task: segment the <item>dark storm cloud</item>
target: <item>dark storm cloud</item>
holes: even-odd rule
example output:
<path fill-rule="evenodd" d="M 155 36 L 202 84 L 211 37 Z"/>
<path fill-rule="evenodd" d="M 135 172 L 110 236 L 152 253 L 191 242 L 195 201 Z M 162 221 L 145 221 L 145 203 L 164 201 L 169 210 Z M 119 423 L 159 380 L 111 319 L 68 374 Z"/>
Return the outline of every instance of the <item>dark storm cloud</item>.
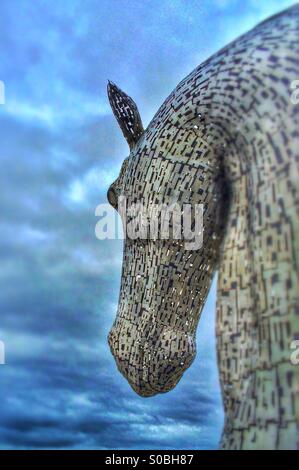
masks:
<path fill-rule="evenodd" d="M 184 2 L 180 0 L 155 2 L 89 0 L 85 2 L 70 0 L 63 2 L 16 0 L 1 0 L 1 76 L 6 88 L 6 104 L 0 107 L 1 163 L 0 181 L 1 193 L 0 249 L 1 261 L 0 284 L 0 338 L 6 345 L 6 366 L 0 366 L 1 405 L 0 412 L 0 448 L 213 448 L 217 446 L 223 420 L 215 356 L 214 331 L 215 285 L 212 290 L 199 327 L 197 359 L 175 390 L 168 394 L 148 399 L 138 398 L 118 372 L 108 349 L 106 338 L 115 315 L 120 280 L 122 241 L 100 241 L 95 238 L 95 206 L 105 200 L 107 187 L 117 175 L 122 161 L 129 152 L 109 108 L 106 96 L 106 82 L 109 77 L 136 99 L 146 124 L 179 80 L 213 52 L 260 20 L 293 2 L 222 1 Z"/>

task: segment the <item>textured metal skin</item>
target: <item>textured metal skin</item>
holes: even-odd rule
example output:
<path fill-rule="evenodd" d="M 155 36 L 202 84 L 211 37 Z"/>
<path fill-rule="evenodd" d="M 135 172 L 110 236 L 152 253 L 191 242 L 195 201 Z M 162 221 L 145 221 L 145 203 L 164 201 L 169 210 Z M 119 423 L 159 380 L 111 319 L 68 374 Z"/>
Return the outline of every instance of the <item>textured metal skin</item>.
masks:
<path fill-rule="evenodd" d="M 145 131 L 134 101 L 129 97 L 121 113 L 114 103 L 121 103 L 125 95 L 114 85 L 108 85 L 111 104 L 131 148 L 130 156 L 125 160 L 119 177 L 110 188 L 114 203 L 121 194 L 133 201 L 139 201 L 149 208 L 154 203 L 188 202 L 204 204 L 204 234 L 202 249 L 186 252 L 182 242 L 175 240 L 125 240 L 121 289 L 117 317 L 109 336 L 109 344 L 119 369 L 137 393 L 145 397 L 172 390 L 194 359 L 196 327 L 215 271 L 219 271 L 217 299 L 217 354 L 225 413 L 225 423 L 221 444 L 223 448 L 238 449 L 297 448 L 299 415 L 299 366 L 291 363 L 291 342 L 299 338 L 298 275 L 299 253 L 299 106 L 291 98 L 293 81 L 299 80 L 299 5 L 295 6 L 264 22 L 220 51 L 198 67 L 177 86 L 161 107 Z"/>

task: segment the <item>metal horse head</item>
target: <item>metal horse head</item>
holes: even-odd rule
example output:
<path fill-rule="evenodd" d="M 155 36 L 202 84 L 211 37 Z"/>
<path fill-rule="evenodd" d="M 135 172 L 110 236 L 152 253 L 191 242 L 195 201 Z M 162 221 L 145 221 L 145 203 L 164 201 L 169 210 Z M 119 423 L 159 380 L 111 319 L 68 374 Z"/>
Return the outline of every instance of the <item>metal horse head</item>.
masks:
<path fill-rule="evenodd" d="M 198 106 L 190 92 L 195 85 L 193 78 L 182 83 L 160 109 L 145 131 L 137 107 L 133 100 L 112 83 L 108 83 L 108 95 L 114 113 L 130 148 L 130 155 L 124 162 L 118 178 L 108 190 L 108 200 L 117 210 L 120 196 L 133 203 L 141 203 L 148 213 L 152 213 L 152 207 L 162 205 L 172 207 L 175 203 L 181 207 L 203 205 L 203 229 L 202 246 L 192 250 L 187 250 L 184 238 L 175 238 L 172 231 L 167 239 L 160 237 L 159 229 L 154 239 L 149 236 L 125 240 L 121 290 L 117 317 L 109 336 L 109 344 L 119 369 L 137 393 L 143 396 L 149 396 L 172 389 L 192 362 L 196 353 L 195 338 L 196 328 L 217 262 L 222 223 L 227 203 L 223 177 L 222 160 L 224 139 L 221 132 L 210 118 L 206 108 Z"/>

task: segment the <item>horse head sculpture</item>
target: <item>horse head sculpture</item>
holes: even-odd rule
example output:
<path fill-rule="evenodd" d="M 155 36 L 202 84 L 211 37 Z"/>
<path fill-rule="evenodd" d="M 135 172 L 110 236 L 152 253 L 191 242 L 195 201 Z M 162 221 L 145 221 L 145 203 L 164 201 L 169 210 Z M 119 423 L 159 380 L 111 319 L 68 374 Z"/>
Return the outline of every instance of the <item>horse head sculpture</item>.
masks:
<path fill-rule="evenodd" d="M 112 109 L 130 148 L 130 156 L 125 159 L 118 178 L 108 189 L 108 201 L 120 212 L 122 197 L 131 204 L 140 204 L 156 220 L 150 209 L 155 206 L 178 204 L 184 213 L 185 205 L 202 206 L 202 229 L 198 227 L 193 213 L 191 226 L 202 234 L 202 243 L 194 249 L 186 250 L 184 235 L 180 238 L 171 235 L 166 239 L 159 236 L 160 224 L 155 236 L 125 238 L 121 288 L 117 316 L 109 336 L 109 344 L 119 369 L 137 393 L 147 397 L 172 390 L 195 358 L 196 346 L 195 341 L 196 329 L 215 271 L 219 269 L 217 301 L 217 341 L 218 361 L 225 412 L 225 424 L 222 441 L 223 448 L 293 448 L 297 446 L 296 429 L 299 411 L 294 408 L 295 396 L 298 391 L 298 371 L 290 364 L 290 343 L 299 333 L 298 317 L 296 310 L 299 252 L 295 235 L 298 231 L 298 176 L 299 120 L 298 105 L 291 100 L 291 83 L 299 78 L 299 10 L 296 6 L 264 22 L 210 58 L 183 80 L 166 100 L 145 130 L 137 107 L 133 100 L 112 83 L 108 83 L 108 94 Z"/>

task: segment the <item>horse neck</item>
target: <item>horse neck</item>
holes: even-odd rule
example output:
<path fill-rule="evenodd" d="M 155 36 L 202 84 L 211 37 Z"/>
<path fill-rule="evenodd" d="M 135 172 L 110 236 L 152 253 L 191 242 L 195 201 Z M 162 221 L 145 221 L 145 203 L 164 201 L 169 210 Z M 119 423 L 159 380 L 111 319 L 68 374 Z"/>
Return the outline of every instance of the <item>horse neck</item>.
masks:
<path fill-rule="evenodd" d="M 294 405 L 299 388 L 298 370 L 290 363 L 291 345 L 299 331 L 298 316 L 296 312 L 296 303 L 298 284 L 299 247 L 295 235 L 299 231 L 298 212 L 298 166 L 297 162 L 299 143 L 299 115 L 291 101 L 286 79 L 284 85 L 280 81 L 280 89 L 272 89 L 272 99 L 262 94 L 269 89 L 269 81 L 259 91 L 260 105 L 253 105 L 244 119 L 231 131 L 232 138 L 224 156 L 225 170 L 231 187 L 231 204 L 222 248 L 218 281 L 217 312 L 217 337 L 218 359 L 226 419 L 222 442 L 222 447 L 237 448 L 296 448 L 296 423 L 299 417 Z M 284 73 L 285 68 L 281 67 L 279 73 Z"/>

